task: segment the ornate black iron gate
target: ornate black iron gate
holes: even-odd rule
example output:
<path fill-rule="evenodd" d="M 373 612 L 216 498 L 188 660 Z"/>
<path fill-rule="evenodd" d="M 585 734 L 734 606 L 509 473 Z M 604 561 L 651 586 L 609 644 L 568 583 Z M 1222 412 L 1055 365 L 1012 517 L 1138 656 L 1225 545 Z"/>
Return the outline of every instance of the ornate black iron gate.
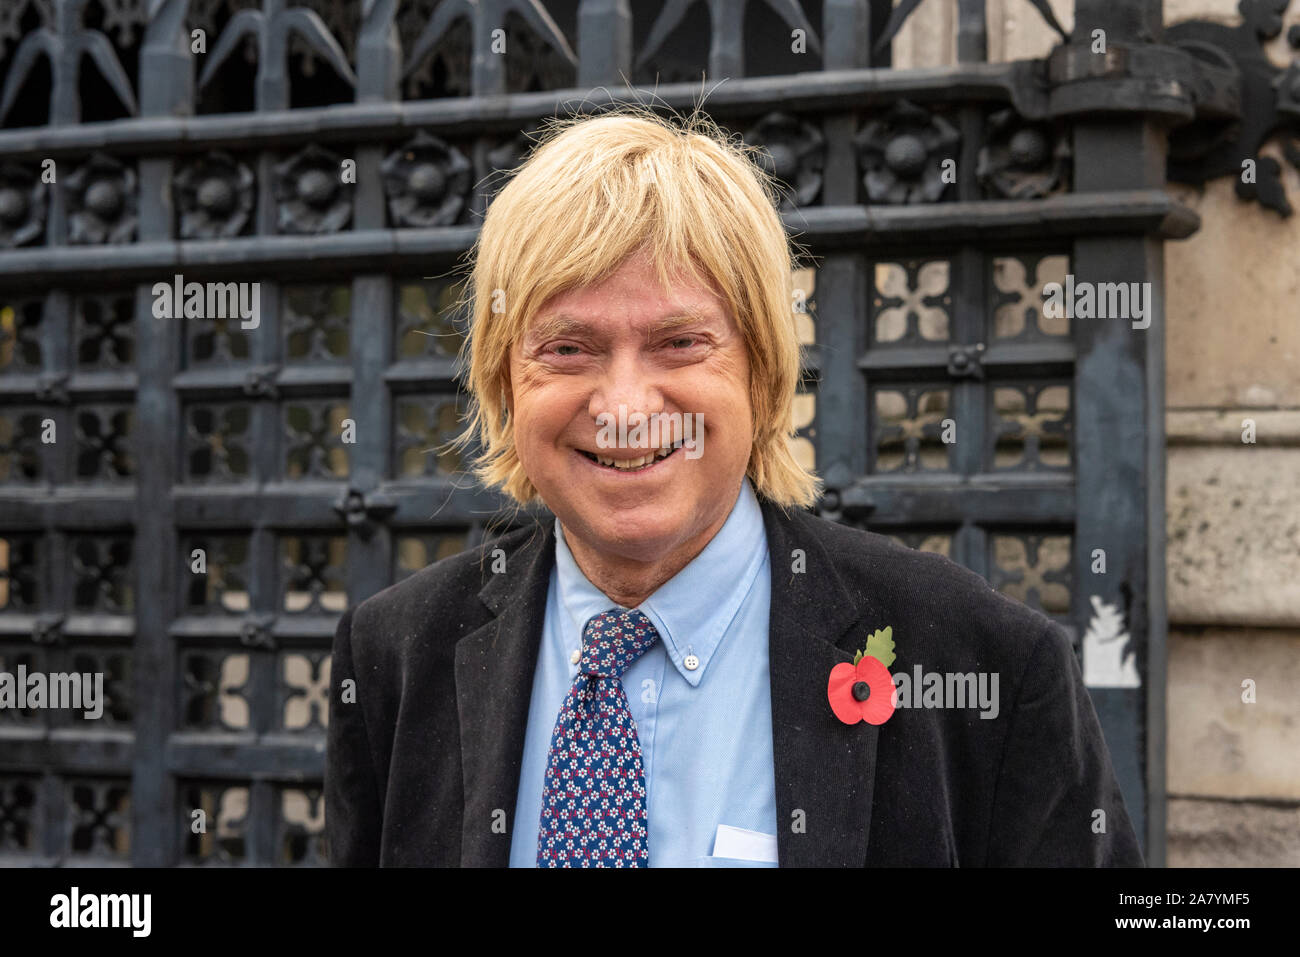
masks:
<path fill-rule="evenodd" d="M 0 854 L 6 862 L 309 864 L 323 862 L 321 787 L 331 634 L 341 610 L 428 562 L 477 542 L 502 502 L 467 483 L 454 456 L 435 450 L 458 431 L 452 269 L 471 242 L 493 173 L 515 165 L 540 117 L 629 95 L 620 78 L 654 84 L 664 106 L 691 107 L 707 69 L 711 115 L 758 145 L 791 188 L 785 218 L 818 261 L 798 278 L 807 295 L 808 393 L 800 399 L 801 448 L 828 481 L 824 512 L 945 553 L 1059 619 L 1077 640 L 1128 802 L 1153 863 L 1163 857 L 1163 239 L 1192 232 L 1196 219 L 1164 195 L 1164 127 L 1205 108 L 1199 69 L 1188 55 L 1158 45 L 1161 4 L 1078 0 L 1073 31 L 1045 61 L 985 64 L 984 3 L 960 0 L 958 66 L 891 71 L 888 41 L 915 3 L 712 0 L 707 4 L 571 0 L 363 0 L 17 0 L 0 17 L 0 248 L 0 671 L 105 671 L 111 700 L 101 720 L 37 709 L 0 711 Z M 1055 314 L 1049 284 L 1139 283 L 1149 324 Z M 256 294 L 257 314 L 237 312 L 241 293 Z M 205 297 L 187 315 L 191 282 Z"/>

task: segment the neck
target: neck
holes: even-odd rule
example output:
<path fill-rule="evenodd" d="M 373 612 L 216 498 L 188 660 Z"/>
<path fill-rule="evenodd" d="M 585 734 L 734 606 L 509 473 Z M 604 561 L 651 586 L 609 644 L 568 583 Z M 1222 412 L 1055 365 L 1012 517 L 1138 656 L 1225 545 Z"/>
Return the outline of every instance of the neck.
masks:
<path fill-rule="evenodd" d="M 591 583 L 612 600 L 623 607 L 635 608 L 700 554 L 725 523 L 730 514 L 728 509 L 700 533 L 664 555 L 648 561 L 638 561 L 596 550 L 565 527 L 565 541 L 579 568 Z"/>

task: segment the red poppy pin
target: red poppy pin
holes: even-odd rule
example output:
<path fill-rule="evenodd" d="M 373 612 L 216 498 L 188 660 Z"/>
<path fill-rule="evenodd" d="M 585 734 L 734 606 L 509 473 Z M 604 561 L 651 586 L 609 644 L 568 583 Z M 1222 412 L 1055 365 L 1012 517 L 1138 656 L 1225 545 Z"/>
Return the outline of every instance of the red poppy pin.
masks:
<path fill-rule="evenodd" d="M 895 659 L 891 625 L 873 632 L 864 650 L 856 652 L 853 663 L 839 663 L 832 669 L 828 683 L 828 699 L 831 708 L 837 718 L 847 724 L 856 724 L 859 720 L 877 726 L 889 720 L 895 709 L 893 701 L 894 685 L 888 667 Z"/>

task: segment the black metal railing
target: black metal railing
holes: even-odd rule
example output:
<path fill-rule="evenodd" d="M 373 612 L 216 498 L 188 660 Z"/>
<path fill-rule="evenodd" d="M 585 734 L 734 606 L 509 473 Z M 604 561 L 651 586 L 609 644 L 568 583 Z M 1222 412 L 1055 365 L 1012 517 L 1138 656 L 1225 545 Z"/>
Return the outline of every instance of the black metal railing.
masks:
<path fill-rule="evenodd" d="M 1153 861 L 1163 854 L 1162 240 L 1193 232 L 1198 220 L 1163 193 L 1162 121 L 1198 107 L 1191 94 L 1154 112 L 1138 93 L 1114 92 L 1132 77 L 1104 65 L 1083 74 L 1079 23 L 1106 29 L 1112 49 L 1157 46 L 1159 3 L 1134 16 L 1079 0 L 1073 32 L 1048 60 L 985 64 L 983 3 L 959 3 L 959 64 L 944 69 L 890 70 L 888 40 L 915 3 L 713 1 L 690 8 L 601 0 L 347 4 L 348 22 L 327 22 L 336 5 L 158 0 L 119 24 L 93 0 L 29 0 L 0 53 L 5 123 L 0 136 L 0 667 L 107 672 L 112 706 L 98 724 L 34 711 L 0 713 L 0 853 L 5 859 L 173 864 L 323 863 L 321 787 L 330 641 L 340 611 L 427 563 L 483 540 L 505 503 L 467 480 L 462 459 L 438 449 L 458 431 L 456 272 L 499 174 L 516 165 L 545 116 L 632 99 L 681 110 L 701 100 L 716 121 L 761 147 L 790 191 L 782 216 L 812 254 L 803 450 L 828 482 L 822 512 L 946 554 L 1063 623 L 1082 648 L 1089 633 L 1127 639 L 1138 682 L 1092 688 L 1130 809 Z M 1150 283 L 1155 290 L 1151 326 L 1047 316 L 1043 288 L 1072 274 L 1080 281 Z M 185 316 L 186 284 L 258 284 L 258 315 Z"/>

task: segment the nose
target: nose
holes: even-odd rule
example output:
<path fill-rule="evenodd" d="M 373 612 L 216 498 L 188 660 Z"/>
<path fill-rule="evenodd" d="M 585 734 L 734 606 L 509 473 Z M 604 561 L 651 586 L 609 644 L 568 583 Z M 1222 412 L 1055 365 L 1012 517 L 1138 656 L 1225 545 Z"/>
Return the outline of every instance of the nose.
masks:
<path fill-rule="evenodd" d="M 603 413 L 612 416 L 614 422 L 625 421 L 636 412 L 648 417 L 662 412 L 664 408 L 663 394 L 651 370 L 641 360 L 635 350 L 616 352 L 608 362 L 599 378 L 589 400 L 589 413 L 596 422 Z M 636 445 L 649 447 L 647 442 Z"/>

